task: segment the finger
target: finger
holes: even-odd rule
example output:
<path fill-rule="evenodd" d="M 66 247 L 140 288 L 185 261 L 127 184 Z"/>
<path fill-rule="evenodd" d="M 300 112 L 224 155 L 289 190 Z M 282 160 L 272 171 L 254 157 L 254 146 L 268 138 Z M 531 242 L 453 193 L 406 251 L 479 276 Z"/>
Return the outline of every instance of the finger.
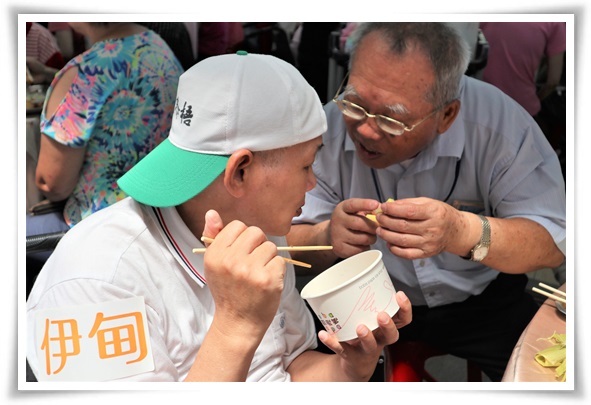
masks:
<path fill-rule="evenodd" d="M 345 200 L 342 204 L 342 208 L 345 213 L 350 214 L 355 214 L 361 212 L 371 212 L 378 208 L 380 204 L 377 200 L 369 199 L 352 198 Z"/>
<path fill-rule="evenodd" d="M 372 353 L 376 351 L 377 347 L 377 343 L 376 338 L 369 328 L 365 325 L 357 325 L 356 332 L 358 337 L 359 343 L 365 353 Z M 379 317 L 378 322 L 379 324 Z"/>
<path fill-rule="evenodd" d="M 399 339 L 399 334 L 398 329 L 393 319 L 385 312 L 380 312 L 378 315 L 378 329 L 375 333 L 376 339 L 379 339 L 381 345 L 387 345 L 395 343 Z"/>
<path fill-rule="evenodd" d="M 419 235 L 423 232 L 423 228 L 426 224 L 425 220 L 420 220 L 397 217 L 390 214 L 383 213 L 377 215 L 376 218 L 382 228 L 387 229 L 403 234 L 415 235 Z"/>
<path fill-rule="evenodd" d="M 265 272 L 261 272 L 261 275 L 265 275 L 265 273 L 274 273 L 279 275 L 281 281 L 283 281 L 287 267 L 283 256 L 278 254 L 277 247 L 272 241 L 265 241 L 258 246 L 254 248 L 252 254 L 257 256 L 259 261 L 264 262 Z"/>
<path fill-rule="evenodd" d="M 274 285 L 282 292 L 285 287 L 285 275 L 287 271 L 287 265 L 281 256 L 274 256 L 271 260 L 265 267 L 266 270 L 270 268 L 272 270 L 268 270 L 268 272 L 276 275 L 273 279 L 272 286 L 276 283 L 278 284 Z"/>
<path fill-rule="evenodd" d="M 429 212 L 433 209 L 433 200 L 422 198 L 412 198 L 404 199 L 388 202 L 381 205 L 382 212 L 392 217 L 396 217 L 411 220 L 423 220 L 429 218 L 430 216 Z"/>
<path fill-rule="evenodd" d="M 409 260 L 424 259 L 432 256 L 435 254 L 428 254 L 425 250 L 417 248 L 400 248 L 390 244 L 388 244 L 388 248 L 391 253 L 397 257 Z"/>
<path fill-rule="evenodd" d="M 329 334 L 326 330 L 322 330 L 318 332 L 318 337 L 321 342 L 335 353 L 340 356 L 344 356 L 345 352 L 344 348 L 340 343 L 337 338 L 335 334 Z"/>
<path fill-rule="evenodd" d="M 265 253 L 269 260 L 273 257 L 277 255 L 277 248 L 275 244 L 267 240 L 267 238 L 263 231 L 259 228 L 254 226 L 250 226 L 243 230 L 237 237 L 233 245 L 235 247 L 248 253 L 253 253 L 257 249 Z"/>
<path fill-rule="evenodd" d="M 409 299 L 403 291 L 397 291 L 396 295 L 396 299 L 398 304 L 400 308 L 396 314 L 393 319 L 395 324 L 398 329 L 404 326 L 409 324 L 412 320 L 412 305 Z"/>
<path fill-rule="evenodd" d="M 205 224 L 204 229 L 202 235 L 211 238 L 215 238 L 224 227 L 223 222 L 219 214 L 214 210 L 208 210 L 205 215 Z"/>
<path fill-rule="evenodd" d="M 245 224 L 237 220 L 233 220 L 227 225 L 217 234 L 215 239 L 212 245 L 220 247 L 228 247 L 232 246 L 239 237 L 247 228 Z"/>
<path fill-rule="evenodd" d="M 355 229 L 352 227 L 349 228 L 349 232 L 346 236 L 345 242 L 351 245 L 356 246 L 365 246 L 370 245 L 376 242 L 377 236 L 376 232 L 377 228 L 371 225 L 366 229 Z M 356 218 L 363 222 L 357 222 L 363 227 L 367 227 L 362 218 Z"/>

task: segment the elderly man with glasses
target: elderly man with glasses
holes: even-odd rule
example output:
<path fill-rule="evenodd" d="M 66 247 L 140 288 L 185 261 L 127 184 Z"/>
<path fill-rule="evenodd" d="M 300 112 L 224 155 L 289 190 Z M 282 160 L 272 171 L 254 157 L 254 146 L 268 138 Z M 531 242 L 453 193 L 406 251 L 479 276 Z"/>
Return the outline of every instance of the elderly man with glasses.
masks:
<path fill-rule="evenodd" d="M 369 249 L 380 249 L 396 288 L 405 292 L 413 304 L 413 323 L 400 332 L 400 340 L 423 341 L 442 350 L 477 363 L 492 381 L 500 381 L 515 343 L 538 307 L 525 289 L 527 272 L 560 265 L 565 261 L 566 239 L 565 186 L 557 156 L 530 115 L 511 99 L 492 86 L 464 75 L 469 62 L 469 49 L 455 30 L 444 23 L 367 23 L 357 28 L 350 61 L 350 72 L 332 101 L 325 106 L 329 129 L 323 136 L 324 145 L 313 166 L 318 186 L 308 192 L 302 214 L 295 219 L 288 238 L 290 244 L 334 245 L 333 251 L 294 254 L 294 258 L 313 262 L 321 270 L 342 259 Z M 376 213 L 377 224 L 364 215 Z"/>

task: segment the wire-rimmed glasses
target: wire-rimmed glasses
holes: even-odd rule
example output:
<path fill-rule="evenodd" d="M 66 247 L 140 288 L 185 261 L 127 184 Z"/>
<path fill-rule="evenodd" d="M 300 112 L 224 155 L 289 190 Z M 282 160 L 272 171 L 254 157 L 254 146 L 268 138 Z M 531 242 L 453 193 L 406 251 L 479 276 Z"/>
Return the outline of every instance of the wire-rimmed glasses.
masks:
<path fill-rule="evenodd" d="M 343 80 L 332 101 L 336 103 L 340 111 L 346 116 L 359 121 L 363 120 L 369 117 L 374 119 L 379 128 L 390 135 L 399 136 L 406 132 L 411 131 L 429 118 L 442 108 L 443 106 L 437 108 L 428 115 L 413 125 L 409 126 L 399 121 L 387 116 L 380 114 L 370 114 L 362 107 L 350 101 L 343 99 L 338 99 L 338 97 L 344 84 L 347 79 L 348 74 Z"/>

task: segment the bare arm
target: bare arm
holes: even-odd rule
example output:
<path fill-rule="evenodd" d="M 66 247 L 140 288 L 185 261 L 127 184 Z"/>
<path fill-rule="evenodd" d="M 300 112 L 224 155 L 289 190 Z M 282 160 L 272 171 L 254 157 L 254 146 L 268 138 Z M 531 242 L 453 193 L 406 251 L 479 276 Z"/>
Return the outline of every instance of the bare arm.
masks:
<path fill-rule="evenodd" d="M 328 229 L 330 222 L 329 220 L 316 224 L 304 224 L 292 225 L 289 233 L 287 237 L 288 244 L 297 246 L 316 245 L 331 245 L 328 233 Z M 313 273 L 319 273 L 331 266 L 338 258 L 333 251 L 304 251 L 300 252 L 290 252 L 291 256 L 295 259 L 311 264 Z M 311 274 L 310 270 L 306 270 L 307 275 Z"/>
<path fill-rule="evenodd" d="M 483 262 L 486 266 L 508 273 L 525 273 L 547 267 L 554 268 L 560 265 L 564 261 L 565 257 L 545 228 L 531 220 L 523 218 L 512 218 L 508 219 L 488 218 L 491 223 L 492 240 L 494 241 L 487 257 Z M 478 232 L 482 226 L 478 225 Z"/>
<path fill-rule="evenodd" d="M 554 92 L 560 81 L 562 75 L 564 60 L 564 52 L 559 54 L 549 57 L 547 62 L 548 64 L 547 70 L 546 81 L 543 85 L 538 92 L 538 99 L 543 100 Z"/>
<path fill-rule="evenodd" d="M 66 199 L 72 192 L 78 181 L 86 152 L 86 148 L 74 148 L 66 146 L 42 134 L 40 142 L 40 151 L 36 171 L 36 185 L 45 196 L 52 201 L 60 201 Z M 59 105 L 67 93 L 73 81 L 77 74 L 77 68 L 72 68 L 65 73 L 55 85 L 48 101 L 45 114 L 48 118 L 54 115 Z"/>
<path fill-rule="evenodd" d="M 414 198 L 381 204 L 385 214 L 377 215 L 381 226 L 377 231 L 378 236 L 389 242 L 390 251 L 400 257 L 411 259 L 430 257 L 445 251 L 461 256 L 467 256 L 480 239 L 482 227 L 479 218 L 474 214 L 457 210 L 447 204 L 426 198 Z M 524 273 L 547 267 L 556 267 L 563 262 L 564 257 L 545 228 L 533 221 L 523 218 L 500 219 L 488 217 L 491 227 L 491 245 L 488 255 L 481 263 L 502 272 L 511 273 Z"/>
<path fill-rule="evenodd" d="M 33 83 L 39 84 L 50 83 L 53 79 L 58 70 L 54 68 L 47 66 L 40 62 L 37 58 L 33 57 L 27 57 L 26 60 L 27 66 L 29 70 L 33 77 Z"/>

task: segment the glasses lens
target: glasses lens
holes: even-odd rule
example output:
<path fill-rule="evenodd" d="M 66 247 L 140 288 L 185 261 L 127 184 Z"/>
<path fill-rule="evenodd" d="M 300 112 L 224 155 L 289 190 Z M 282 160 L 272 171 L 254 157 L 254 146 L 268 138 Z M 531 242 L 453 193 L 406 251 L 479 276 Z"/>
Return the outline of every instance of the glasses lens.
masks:
<path fill-rule="evenodd" d="M 381 115 L 376 115 L 376 120 L 378 127 L 387 133 L 394 135 L 402 135 L 404 132 L 404 126 L 401 124 L 394 121 L 390 120 L 386 117 Z"/>
<path fill-rule="evenodd" d="M 343 114 L 354 119 L 359 120 L 364 119 L 366 116 L 365 111 L 361 107 L 349 102 L 345 100 L 337 100 L 337 104 L 339 108 Z"/>

